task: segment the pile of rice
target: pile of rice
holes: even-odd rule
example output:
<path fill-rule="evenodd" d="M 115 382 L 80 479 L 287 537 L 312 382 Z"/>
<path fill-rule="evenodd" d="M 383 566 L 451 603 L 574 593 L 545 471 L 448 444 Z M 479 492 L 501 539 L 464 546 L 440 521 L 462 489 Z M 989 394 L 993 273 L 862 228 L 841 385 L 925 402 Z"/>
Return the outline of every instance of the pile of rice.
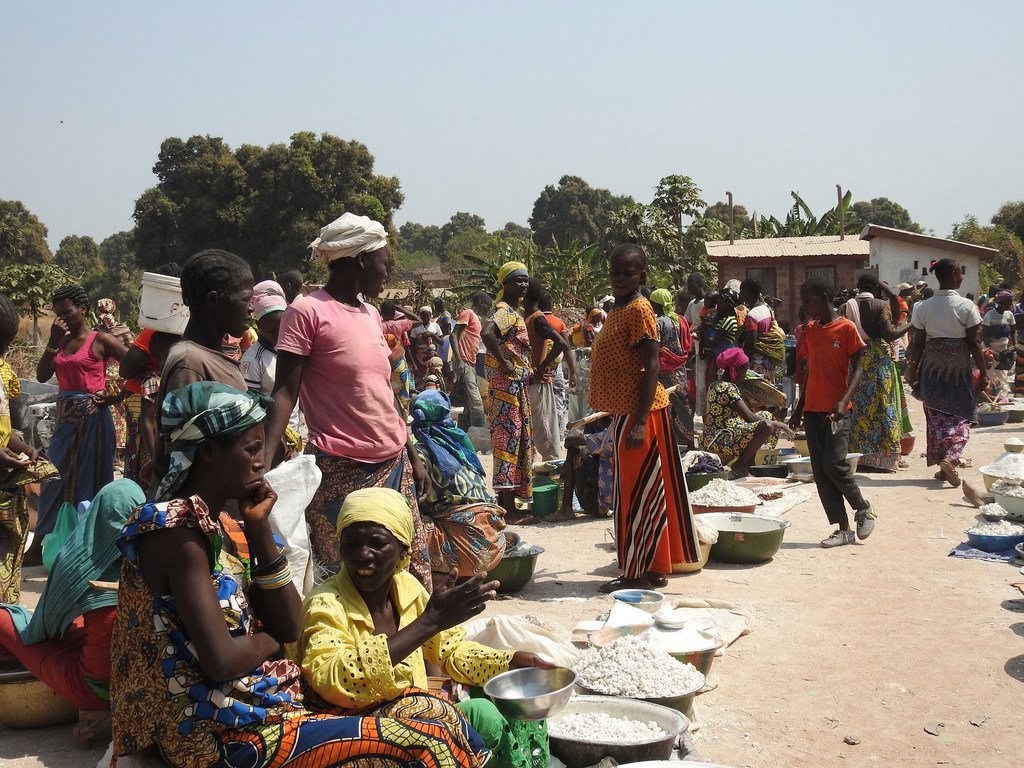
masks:
<path fill-rule="evenodd" d="M 621 742 L 634 743 L 648 741 L 668 735 L 654 721 L 646 722 L 619 717 L 600 712 L 572 713 L 557 718 L 549 723 L 549 735 L 558 738 L 604 742 Z"/>
<path fill-rule="evenodd" d="M 1024 498 L 1024 488 L 1016 482 L 1001 480 L 993 484 L 991 492 L 1016 498 Z"/>
<path fill-rule="evenodd" d="M 690 495 L 689 499 L 691 504 L 703 506 L 722 507 L 740 507 L 757 505 L 760 500 L 754 492 L 723 479 L 715 479 Z"/>
<path fill-rule="evenodd" d="M 614 641 L 601 649 L 590 649 L 573 667 L 578 682 L 583 686 L 600 694 L 636 698 L 663 698 L 685 695 L 701 688 L 704 683 L 704 676 L 692 665 L 682 663 L 665 652 L 652 646 L 636 636 L 627 636 Z"/>
<path fill-rule="evenodd" d="M 988 522 L 973 526 L 966 530 L 968 534 L 976 535 L 995 536 L 1024 536 L 1024 525 L 1003 520 L 997 522 Z"/>

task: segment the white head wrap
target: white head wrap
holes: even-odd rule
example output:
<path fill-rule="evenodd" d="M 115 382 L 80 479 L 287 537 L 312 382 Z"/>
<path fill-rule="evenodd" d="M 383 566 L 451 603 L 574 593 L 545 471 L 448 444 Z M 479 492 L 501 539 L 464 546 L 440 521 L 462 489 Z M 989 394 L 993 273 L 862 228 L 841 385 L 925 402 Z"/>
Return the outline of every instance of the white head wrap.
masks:
<path fill-rule="evenodd" d="M 322 259 L 325 264 L 329 264 L 338 259 L 353 257 L 361 253 L 379 249 L 387 245 L 387 234 L 383 225 L 365 216 L 360 216 L 345 212 L 342 216 L 321 229 L 320 236 L 309 245 L 315 255 Z"/>

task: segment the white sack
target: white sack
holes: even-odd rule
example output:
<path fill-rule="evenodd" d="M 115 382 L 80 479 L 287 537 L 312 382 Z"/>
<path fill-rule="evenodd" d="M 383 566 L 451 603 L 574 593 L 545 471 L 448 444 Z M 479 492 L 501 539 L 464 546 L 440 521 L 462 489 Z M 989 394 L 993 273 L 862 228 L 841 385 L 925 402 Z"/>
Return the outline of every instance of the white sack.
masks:
<path fill-rule="evenodd" d="M 303 597 L 313 586 L 313 571 L 310 548 L 310 538 L 305 516 L 305 511 L 321 482 L 322 474 L 316 464 L 314 456 L 306 454 L 293 458 L 266 473 L 266 480 L 278 495 L 278 500 L 269 516 L 273 532 L 286 542 L 285 554 L 291 570 L 293 583 Z"/>

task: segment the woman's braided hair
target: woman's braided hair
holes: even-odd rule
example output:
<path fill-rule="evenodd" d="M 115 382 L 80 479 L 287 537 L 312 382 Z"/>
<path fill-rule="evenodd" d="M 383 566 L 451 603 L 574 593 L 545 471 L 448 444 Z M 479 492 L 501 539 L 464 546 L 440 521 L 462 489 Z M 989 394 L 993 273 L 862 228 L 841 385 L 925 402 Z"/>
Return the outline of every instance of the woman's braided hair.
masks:
<path fill-rule="evenodd" d="M 65 285 L 56 291 L 52 297 L 52 303 L 57 303 L 66 300 L 71 301 L 73 305 L 90 309 L 91 303 L 88 294 L 82 287 L 75 285 Z"/>
<path fill-rule="evenodd" d="M 0 294 L 0 341 L 13 339 L 16 336 L 20 321 L 20 315 L 16 306 L 10 298 L 3 294 Z"/>

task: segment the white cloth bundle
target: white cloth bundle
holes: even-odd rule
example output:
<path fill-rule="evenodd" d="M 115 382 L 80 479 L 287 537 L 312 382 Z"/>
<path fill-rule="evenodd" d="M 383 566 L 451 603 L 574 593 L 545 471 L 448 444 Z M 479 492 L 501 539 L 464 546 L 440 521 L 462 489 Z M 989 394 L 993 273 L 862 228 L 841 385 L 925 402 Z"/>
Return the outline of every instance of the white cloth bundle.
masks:
<path fill-rule="evenodd" d="M 387 245 L 387 234 L 383 225 L 365 216 L 360 216 L 350 213 L 345 213 L 337 219 L 321 229 L 320 234 L 309 246 L 315 255 L 328 264 L 338 259 L 353 257 L 361 253 L 379 249 Z"/>

